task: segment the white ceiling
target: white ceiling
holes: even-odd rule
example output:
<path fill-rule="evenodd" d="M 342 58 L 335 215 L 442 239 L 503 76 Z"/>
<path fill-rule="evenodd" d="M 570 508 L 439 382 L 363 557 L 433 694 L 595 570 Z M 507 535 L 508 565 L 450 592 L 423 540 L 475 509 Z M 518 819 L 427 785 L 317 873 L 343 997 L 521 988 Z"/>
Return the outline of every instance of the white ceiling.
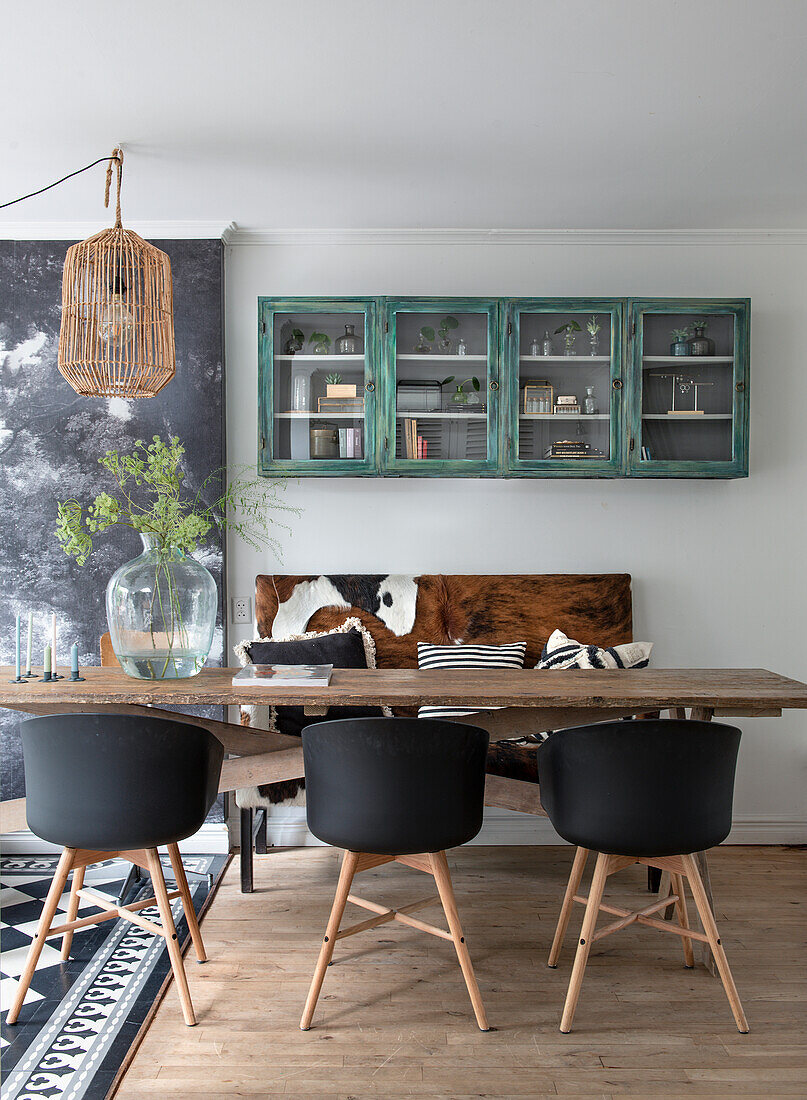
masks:
<path fill-rule="evenodd" d="M 0 138 L 0 202 L 41 186 L 123 143 L 126 153 L 123 212 L 131 220 L 231 220 L 248 227 L 807 228 L 807 0 L 241 0 L 70 0 L 39 0 L 5 7 Z M 104 219 L 102 166 L 46 194 L 0 212 L 0 222 Z"/>

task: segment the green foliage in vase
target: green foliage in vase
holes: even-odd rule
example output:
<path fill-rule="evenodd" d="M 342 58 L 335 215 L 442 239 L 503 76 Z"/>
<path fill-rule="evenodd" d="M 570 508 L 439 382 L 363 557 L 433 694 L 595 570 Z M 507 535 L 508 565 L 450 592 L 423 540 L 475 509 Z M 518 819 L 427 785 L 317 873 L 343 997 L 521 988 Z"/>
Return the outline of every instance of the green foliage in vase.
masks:
<path fill-rule="evenodd" d="M 111 493 L 102 491 L 85 509 L 76 498 L 59 503 L 55 534 L 65 553 L 84 565 L 93 550 L 93 535 L 102 533 L 111 527 L 128 527 L 139 533 L 152 536 L 157 547 L 169 557 L 175 552 L 192 553 L 212 529 L 235 532 L 254 550 L 269 548 L 279 557 L 280 544 L 272 529 L 277 525 L 289 532 L 289 527 L 270 516 L 271 511 L 300 515 L 300 510 L 278 499 L 286 484 L 249 476 L 251 467 L 221 467 L 211 472 L 195 495 L 189 495 L 184 486 L 186 476 L 181 463 L 185 450 L 176 435 L 164 440 L 155 434 L 150 444 L 138 439 L 129 455 L 112 449 L 98 460 L 111 476 L 118 488 Z"/>
<path fill-rule="evenodd" d="M 569 320 L 554 330 L 555 334 L 559 334 L 563 333 L 568 335 L 573 332 L 582 332 L 581 328 L 579 324 L 576 320 Z"/>
<path fill-rule="evenodd" d="M 444 342 L 448 337 L 449 331 L 458 328 L 459 323 L 454 317 L 449 315 L 442 319 L 438 328 L 438 334 Z M 432 332 L 432 337 L 429 339 L 434 339 L 433 330 L 428 330 Z"/>
<path fill-rule="evenodd" d="M 592 315 L 586 324 L 586 329 L 592 337 L 597 335 L 602 326 L 599 323 L 596 316 Z"/>
<path fill-rule="evenodd" d="M 335 385 L 339 385 L 342 381 L 342 375 L 338 372 L 333 372 L 326 374 L 325 379 L 326 384 Z"/>
<path fill-rule="evenodd" d="M 678 328 L 671 330 L 671 337 L 673 342 L 684 342 L 690 337 L 690 330 L 689 326 L 684 328 Z"/>
<path fill-rule="evenodd" d="M 435 337 L 435 331 L 433 327 L 429 326 L 424 326 L 419 330 L 419 334 L 425 341 L 430 342 L 434 341 Z"/>
<path fill-rule="evenodd" d="M 330 338 L 327 334 L 314 331 L 309 338 L 309 343 L 315 343 L 315 351 L 318 346 L 324 347 L 327 351 L 331 344 Z"/>
<path fill-rule="evenodd" d="M 474 376 L 465 380 L 457 386 L 457 392 L 464 392 L 464 386 L 470 382 L 476 392 L 479 392 L 481 387 L 480 382 L 478 377 Z"/>

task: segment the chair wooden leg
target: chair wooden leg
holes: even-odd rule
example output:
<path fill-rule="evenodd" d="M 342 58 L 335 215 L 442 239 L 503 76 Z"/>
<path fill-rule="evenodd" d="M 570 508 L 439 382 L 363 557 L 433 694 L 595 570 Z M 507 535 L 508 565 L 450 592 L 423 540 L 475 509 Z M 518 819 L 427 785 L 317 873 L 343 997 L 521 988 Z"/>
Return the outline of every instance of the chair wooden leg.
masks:
<path fill-rule="evenodd" d="M 686 929 L 690 928 L 688 917 L 684 878 L 680 873 L 672 872 L 671 877 L 671 889 L 679 897 L 675 905 L 675 911 L 680 927 Z M 685 967 L 694 968 L 694 957 L 692 941 L 689 937 L 682 937 Z"/>
<path fill-rule="evenodd" d="M 556 968 L 559 957 L 573 907 L 573 898 L 578 892 L 589 853 L 588 849 L 578 847 L 576 851 L 573 864 L 567 885 L 547 965 L 552 968 Z"/>
<path fill-rule="evenodd" d="M 479 1028 L 483 1031 L 490 1031 L 485 1011 L 460 921 L 445 852 L 441 851 L 429 855 L 432 870 L 445 914 Z"/>
<path fill-rule="evenodd" d="M 332 957 L 337 935 L 359 859 L 359 853 L 345 851 L 336 892 L 316 967 L 300 1023 L 300 1030 L 309 1030 L 328 965 Z"/>
<path fill-rule="evenodd" d="M 591 885 L 579 940 L 560 1026 L 560 1032 L 568 1033 L 571 1029 L 590 950 L 592 937 L 596 926 L 608 872 L 610 857 L 602 853 L 598 853 L 593 879 Z"/>
<path fill-rule="evenodd" d="M 76 920 L 77 916 L 79 901 L 78 891 L 82 889 L 85 876 L 86 866 L 74 868 L 72 877 L 71 892 L 67 910 L 66 923 L 70 923 Z M 68 961 L 73 939 L 73 930 L 68 930 L 63 936 L 61 952 L 62 961 Z"/>
<path fill-rule="evenodd" d="M 747 1033 L 749 1028 L 719 935 L 713 913 L 698 868 L 695 857 L 685 854 L 682 859 L 693 895 L 694 900 L 731 1008 L 738 1030 L 742 1033 Z"/>
<path fill-rule="evenodd" d="M 186 876 L 177 843 L 167 845 L 176 884 L 181 896 L 184 912 L 198 961 L 202 963 L 208 961 Z"/>
<path fill-rule="evenodd" d="M 172 913 L 158 852 L 156 848 L 146 850 L 149 871 L 159 911 L 161 925 L 164 932 L 170 960 L 180 999 L 185 1023 L 189 1026 L 194 1026 L 196 1021 Z"/>
<path fill-rule="evenodd" d="M 6 1023 L 15 1025 L 46 941 L 46 935 L 50 928 L 71 869 L 77 849 L 65 848 L 61 856 L 49 890 L 46 897 L 35 937 L 31 943 L 25 965 L 19 980 L 16 996 L 7 1017 Z"/>

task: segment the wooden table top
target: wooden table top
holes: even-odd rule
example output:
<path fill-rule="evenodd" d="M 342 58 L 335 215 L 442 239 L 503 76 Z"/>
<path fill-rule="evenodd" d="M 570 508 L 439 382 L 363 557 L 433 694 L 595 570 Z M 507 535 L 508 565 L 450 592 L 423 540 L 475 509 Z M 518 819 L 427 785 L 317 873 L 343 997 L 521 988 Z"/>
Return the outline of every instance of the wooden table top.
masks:
<path fill-rule="evenodd" d="M 726 708 L 807 708 L 807 684 L 761 669 L 511 670 L 421 670 L 409 669 L 349 670 L 335 669 L 328 688 L 290 687 L 258 688 L 234 687 L 231 681 L 236 669 L 206 669 L 192 679 L 147 681 L 130 678 L 117 668 L 82 668 L 83 684 L 68 681 L 11 683 L 13 668 L 0 666 L 0 706 L 13 709 L 16 704 L 86 704 L 117 703 L 165 705 L 231 705 L 255 703 L 306 706 L 373 705 L 408 706 L 425 705 L 606 708 L 660 709 L 670 706 Z"/>

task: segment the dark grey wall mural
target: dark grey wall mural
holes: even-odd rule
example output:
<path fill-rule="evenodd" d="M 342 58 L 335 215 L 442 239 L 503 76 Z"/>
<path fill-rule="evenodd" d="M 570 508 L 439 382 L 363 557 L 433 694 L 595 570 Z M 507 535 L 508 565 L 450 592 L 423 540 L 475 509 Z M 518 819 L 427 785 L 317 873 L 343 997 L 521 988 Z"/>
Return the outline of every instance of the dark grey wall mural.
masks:
<path fill-rule="evenodd" d="M 177 375 L 154 399 L 132 400 L 78 397 L 57 371 L 62 266 L 68 242 L 0 242 L 0 539 L 0 664 L 13 661 L 15 615 L 34 616 L 33 662 L 40 665 L 51 613 L 56 612 L 59 625 L 59 663 L 66 663 L 69 646 L 77 640 L 82 664 L 99 664 L 99 636 L 107 630 L 104 603 L 105 584 L 117 567 L 140 552 L 135 532 L 111 531 L 99 538 L 89 562 L 81 568 L 61 551 L 53 535 L 57 500 L 76 497 L 83 502 L 108 486 L 96 459 L 111 447 L 129 449 L 137 439 L 176 433 L 185 445 L 190 488 L 196 490 L 207 473 L 225 463 L 223 340 L 223 249 L 220 241 L 179 240 L 153 242 L 169 254 L 173 270 Z M 24 795 L 24 783 L 17 716 L 0 708 L 0 781 L 4 800 Z M 217 535 L 197 555 L 215 576 L 222 602 L 223 544 Z M 209 663 L 220 664 L 224 653 L 222 606 Z M 210 708 L 208 714 L 220 717 L 220 709 Z"/>

